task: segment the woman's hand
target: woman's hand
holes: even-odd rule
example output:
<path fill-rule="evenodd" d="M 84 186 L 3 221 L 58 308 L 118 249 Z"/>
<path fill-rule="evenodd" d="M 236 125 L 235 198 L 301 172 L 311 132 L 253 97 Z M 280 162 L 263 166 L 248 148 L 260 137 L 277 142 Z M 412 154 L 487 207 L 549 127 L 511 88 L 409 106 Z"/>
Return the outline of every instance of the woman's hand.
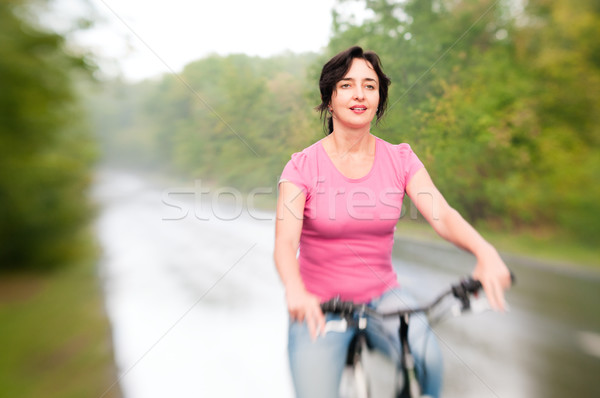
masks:
<path fill-rule="evenodd" d="M 499 311 L 505 311 L 506 307 L 504 296 L 504 291 L 510 287 L 512 282 L 510 272 L 496 250 L 490 244 L 489 248 L 479 255 L 477 259 L 477 263 L 472 275 L 474 279 L 478 279 L 481 283 L 492 309 Z"/>
<path fill-rule="evenodd" d="M 308 292 L 304 288 L 286 289 L 286 297 L 289 314 L 292 320 L 299 322 L 306 321 L 311 337 L 314 342 L 325 326 L 325 318 L 321 310 L 320 301 L 317 297 Z"/>

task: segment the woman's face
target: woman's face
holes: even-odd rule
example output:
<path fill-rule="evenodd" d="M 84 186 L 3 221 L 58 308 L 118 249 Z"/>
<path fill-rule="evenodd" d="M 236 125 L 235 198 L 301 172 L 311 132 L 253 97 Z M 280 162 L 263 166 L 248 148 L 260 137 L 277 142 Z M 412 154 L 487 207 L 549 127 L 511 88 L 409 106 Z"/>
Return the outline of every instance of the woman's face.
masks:
<path fill-rule="evenodd" d="M 333 93 L 330 105 L 334 122 L 334 131 L 337 123 L 353 129 L 369 126 L 376 114 L 379 102 L 379 81 L 376 73 L 369 62 L 363 59 L 354 59 L 350 68 L 342 80 L 337 83 Z"/>

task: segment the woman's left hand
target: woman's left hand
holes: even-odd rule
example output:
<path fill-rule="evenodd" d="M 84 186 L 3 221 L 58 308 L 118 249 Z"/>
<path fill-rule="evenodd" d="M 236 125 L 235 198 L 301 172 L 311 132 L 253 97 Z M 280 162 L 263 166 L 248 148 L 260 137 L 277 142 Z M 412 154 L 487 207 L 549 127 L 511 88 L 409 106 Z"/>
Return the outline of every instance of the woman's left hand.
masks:
<path fill-rule="evenodd" d="M 511 287 L 511 273 L 496 250 L 490 245 L 488 250 L 477 258 L 477 263 L 472 275 L 474 279 L 479 280 L 482 284 L 486 296 L 492 308 L 497 311 L 506 311 L 506 305 L 504 295 L 504 291 Z"/>

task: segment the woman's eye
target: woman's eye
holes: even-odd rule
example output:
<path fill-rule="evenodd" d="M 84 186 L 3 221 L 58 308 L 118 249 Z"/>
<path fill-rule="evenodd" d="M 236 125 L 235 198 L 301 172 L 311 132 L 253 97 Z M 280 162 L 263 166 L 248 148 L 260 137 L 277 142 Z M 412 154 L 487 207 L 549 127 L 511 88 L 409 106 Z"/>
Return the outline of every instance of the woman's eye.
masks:
<path fill-rule="evenodd" d="M 350 84 L 346 83 L 343 84 L 339 87 L 343 88 L 347 88 L 350 87 Z"/>

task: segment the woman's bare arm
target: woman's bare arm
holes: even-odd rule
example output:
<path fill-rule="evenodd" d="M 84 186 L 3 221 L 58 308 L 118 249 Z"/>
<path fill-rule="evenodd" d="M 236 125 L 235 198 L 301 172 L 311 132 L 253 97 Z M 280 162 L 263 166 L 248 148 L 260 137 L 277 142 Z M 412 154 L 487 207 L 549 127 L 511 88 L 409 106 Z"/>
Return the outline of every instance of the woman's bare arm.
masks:
<path fill-rule="evenodd" d="M 323 330 L 325 319 L 320 307 L 320 302 L 318 298 L 307 291 L 302 281 L 297 260 L 297 254 L 303 222 L 303 215 L 306 197 L 302 190 L 290 182 L 281 182 L 279 186 L 279 193 L 277 207 L 274 258 L 277 270 L 285 288 L 288 311 L 291 318 L 297 321 L 306 321 L 312 337 L 316 338 L 319 330 Z"/>
<path fill-rule="evenodd" d="M 436 187 L 425 169 L 420 169 L 412 178 L 406 188 L 407 193 L 419 211 L 440 236 L 455 245 L 472 253 L 478 259 L 472 276 L 481 282 L 492 308 L 499 310 L 505 310 L 504 291 L 511 285 L 510 272 L 494 247 L 485 240 L 459 213 L 449 205 Z"/>

